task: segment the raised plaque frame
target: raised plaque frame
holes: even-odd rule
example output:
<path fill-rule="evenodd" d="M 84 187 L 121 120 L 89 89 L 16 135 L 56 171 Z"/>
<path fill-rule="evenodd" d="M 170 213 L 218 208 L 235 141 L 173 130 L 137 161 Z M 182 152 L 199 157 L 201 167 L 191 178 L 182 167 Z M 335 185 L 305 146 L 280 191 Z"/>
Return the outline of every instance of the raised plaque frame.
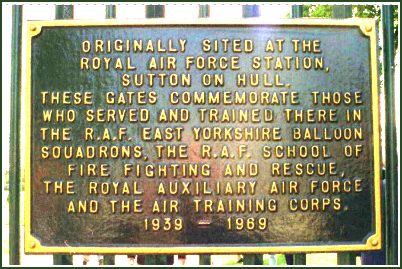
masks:
<path fill-rule="evenodd" d="M 83 20 L 30 21 L 25 25 L 26 33 L 25 37 L 26 51 L 26 85 L 24 91 L 25 96 L 23 114 L 25 118 L 25 163 L 24 167 L 25 183 L 24 219 L 25 229 L 25 252 L 32 254 L 51 253 L 88 254 L 117 254 L 121 253 L 128 254 L 193 254 L 264 253 L 300 253 L 323 252 L 357 251 L 380 250 L 382 245 L 381 201 L 380 156 L 379 100 L 377 54 L 377 34 L 376 21 L 369 19 L 350 19 L 338 20 L 316 19 L 290 19 L 267 22 L 260 19 L 221 21 L 206 19 L 200 19 L 192 21 L 180 21 L 164 19 L 154 19 L 129 21 L 128 20 L 101 20 L 97 21 Z M 324 244 L 320 243 L 309 245 L 296 244 L 292 245 L 282 244 L 273 244 L 269 246 L 256 245 L 252 246 L 231 246 L 213 245 L 205 246 L 155 247 L 132 247 L 106 246 L 102 247 L 84 246 L 75 247 L 69 246 L 42 246 L 40 241 L 31 235 L 31 146 L 31 113 L 32 109 L 31 98 L 31 44 L 32 38 L 41 33 L 42 27 L 87 27 L 100 26 L 105 27 L 128 26 L 136 27 L 151 26 L 161 26 L 165 27 L 172 26 L 190 27 L 195 26 L 222 26 L 274 26 L 278 27 L 295 26 L 324 27 L 336 26 L 341 27 L 358 27 L 362 33 L 370 39 L 370 60 L 372 111 L 372 126 L 374 161 L 374 213 L 375 233 L 368 237 L 364 244 Z"/>

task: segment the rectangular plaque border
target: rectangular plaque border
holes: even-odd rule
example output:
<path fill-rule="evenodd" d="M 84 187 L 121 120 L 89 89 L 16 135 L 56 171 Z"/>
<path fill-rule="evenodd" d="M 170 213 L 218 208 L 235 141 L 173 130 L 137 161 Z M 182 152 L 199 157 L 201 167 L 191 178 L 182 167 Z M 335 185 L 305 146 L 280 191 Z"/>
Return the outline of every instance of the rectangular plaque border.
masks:
<path fill-rule="evenodd" d="M 22 38 L 26 48 L 26 69 L 25 88 L 21 89 L 25 94 L 23 110 L 21 111 L 22 121 L 26 129 L 24 137 L 20 137 L 25 144 L 24 165 L 21 172 L 24 177 L 25 188 L 24 207 L 24 249 L 27 254 L 63 253 L 70 254 L 235 254 L 242 253 L 246 254 L 281 253 L 308 253 L 358 251 L 379 250 L 382 246 L 381 202 L 380 153 L 379 103 L 378 76 L 377 32 L 376 21 L 372 19 L 284 19 L 272 21 L 259 19 L 226 20 L 200 19 L 189 21 L 162 19 L 117 20 L 113 19 L 95 20 L 64 20 L 42 21 L 28 21 L 24 26 L 26 35 Z M 227 246 L 227 244 L 212 244 L 205 246 L 153 247 L 120 247 L 113 245 L 103 247 L 93 246 L 43 246 L 31 233 L 31 116 L 32 112 L 31 95 L 31 39 L 41 32 L 42 27 L 120 27 L 120 26 L 143 27 L 165 27 L 178 26 L 185 27 L 198 26 L 211 27 L 218 26 L 237 27 L 270 26 L 284 27 L 289 26 L 318 27 L 336 26 L 341 27 L 358 27 L 364 35 L 370 37 L 370 63 L 371 85 L 372 117 L 372 134 L 374 159 L 374 215 L 375 233 L 367 237 L 365 242 L 325 243 L 291 244 L 273 244 L 269 246 L 258 244 L 251 246 Z"/>

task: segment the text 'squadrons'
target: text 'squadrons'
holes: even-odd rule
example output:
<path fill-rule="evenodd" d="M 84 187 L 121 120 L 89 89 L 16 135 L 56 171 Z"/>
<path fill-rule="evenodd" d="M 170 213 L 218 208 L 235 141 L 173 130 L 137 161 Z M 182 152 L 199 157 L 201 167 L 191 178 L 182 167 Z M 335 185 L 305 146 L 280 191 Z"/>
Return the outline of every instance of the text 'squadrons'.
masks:
<path fill-rule="evenodd" d="M 32 253 L 281 253 L 370 250 L 381 249 L 380 162 L 376 29 L 373 20 L 309 20 L 286 20 L 271 24 L 256 20 L 225 22 L 198 21 L 189 23 L 164 20 L 146 20 L 136 23 L 115 20 L 99 21 L 34 21 L 27 24 L 27 79 L 25 111 L 27 116 L 25 183 L 25 252 Z"/>

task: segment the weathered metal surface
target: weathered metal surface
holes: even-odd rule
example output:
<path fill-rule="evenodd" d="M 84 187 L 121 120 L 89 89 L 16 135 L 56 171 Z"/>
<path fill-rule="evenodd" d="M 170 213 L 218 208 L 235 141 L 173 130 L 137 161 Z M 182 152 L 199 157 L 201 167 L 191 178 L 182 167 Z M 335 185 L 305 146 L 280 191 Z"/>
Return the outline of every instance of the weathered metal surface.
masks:
<path fill-rule="evenodd" d="M 242 6 L 243 14 L 242 13 L 244 19 L 245 18 L 260 17 L 261 13 L 259 5 L 244 5 Z M 263 255 L 259 254 L 247 254 L 243 255 L 243 264 L 246 265 L 259 265 L 263 264 Z"/>
<path fill-rule="evenodd" d="M 38 31 L 30 37 L 30 98 L 31 131 L 28 138 L 30 145 L 28 185 L 30 189 L 27 222 L 27 238 L 34 243 L 25 247 L 27 251 L 125 253 L 235 253 L 324 251 L 374 249 L 380 245 L 379 201 L 378 132 L 377 82 L 371 59 L 376 54 L 372 35 L 361 31 L 375 25 L 367 21 L 356 23 L 332 25 L 310 21 L 302 23 L 290 22 L 280 25 L 171 25 L 167 24 L 134 26 L 121 25 L 104 27 L 100 25 L 84 26 L 70 21 L 70 27 L 45 23 L 38 29 L 40 22 L 31 24 L 31 31 Z M 174 92 L 231 92 L 248 91 L 276 93 L 285 92 L 296 92 L 300 100 L 299 104 L 263 105 L 221 105 L 170 104 L 168 97 Z M 307 57 L 312 54 L 292 51 L 291 39 L 308 40 L 320 39 L 321 53 L 325 60 L 326 70 L 252 70 L 251 56 L 279 55 Z M 122 87 L 122 74 L 149 73 L 145 67 L 151 56 L 167 56 L 177 57 L 177 69 L 151 72 L 168 74 L 186 72 L 192 76 L 192 87 L 150 85 Z M 159 38 L 165 47 L 169 40 L 186 39 L 185 52 L 138 53 L 113 51 L 105 53 L 82 52 L 82 43 L 86 40 L 93 45 L 98 40 L 141 39 L 156 43 Z M 140 146 L 144 150 L 140 158 L 111 158 L 99 157 L 92 159 L 42 158 L 41 153 L 42 148 L 109 146 Z M 246 128 L 280 128 L 281 140 L 251 141 L 239 140 L 221 141 L 202 139 L 195 141 L 191 129 L 200 127 L 239 128 L 239 133 Z M 170 163 L 184 164 L 195 163 L 210 163 L 212 176 L 200 177 L 172 176 L 172 171 L 164 178 L 139 176 L 130 171 L 128 177 L 123 174 L 123 164 L 157 165 Z M 270 109 L 275 116 L 272 122 L 246 123 L 221 123 L 199 122 L 199 108 L 236 109 Z M 150 111 L 150 120 L 143 123 L 125 121 L 114 123 L 86 121 L 89 109 L 138 109 L 144 108 Z M 189 56 L 240 56 L 242 70 L 184 70 L 184 58 Z M 201 53 L 200 45 L 203 39 L 253 39 L 254 52 Z M 319 109 L 336 108 L 338 119 L 334 122 L 285 122 L 285 109 Z M 80 70 L 81 57 L 131 58 L 137 70 Z M 93 105 L 66 105 L 42 104 L 44 91 L 92 92 Z M 294 146 L 325 148 L 328 155 L 282 158 L 262 157 L 263 147 Z M 350 105 L 315 105 L 310 102 L 313 90 L 332 93 L 361 92 L 361 103 Z M 348 193 L 307 193 L 313 181 L 361 180 L 361 191 Z M 273 162 L 292 166 L 336 163 L 334 174 L 296 176 L 296 169 L 287 176 L 282 168 L 280 175 L 273 174 Z M 139 91 L 155 91 L 158 97 L 156 104 L 105 104 L 105 92 L 126 94 L 131 91 L 134 97 Z M 271 78 L 278 72 L 285 85 L 250 87 L 238 87 L 235 82 L 236 73 L 267 73 Z M 180 140 L 147 142 L 139 136 L 144 127 L 174 127 L 185 128 Z M 242 212 L 228 212 L 227 201 L 236 200 L 275 200 L 277 210 L 258 212 L 246 209 Z M 157 111 L 169 108 L 186 108 L 191 114 L 190 121 L 175 123 L 156 122 Z M 128 182 L 130 194 L 122 194 L 121 184 L 118 194 L 88 194 L 90 183 Z M 177 159 L 157 158 L 154 145 L 187 145 L 189 158 Z M 107 164 L 110 176 L 79 175 L 77 166 L 72 176 L 67 175 L 68 164 Z M 259 175 L 239 176 L 222 176 L 226 164 L 243 163 L 258 164 Z M 352 141 L 330 139 L 324 140 L 323 130 L 361 128 L 363 138 Z M 43 111 L 56 109 L 73 109 L 77 116 L 73 123 L 63 122 L 43 122 Z M 48 138 L 41 140 L 40 128 L 71 128 L 71 141 L 52 141 Z M 94 213 L 67 213 L 70 201 L 98 201 L 98 211 Z M 200 85 L 201 74 L 218 74 L 225 74 L 225 85 L 221 87 L 204 87 Z M 157 194 L 161 183 L 168 187 L 170 182 L 177 183 L 180 189 L 187 183 L 192 194 L 168 195 Z M 296 182 L 300 193 L 280 194 L 270 193 L 273 182 Z M 179 212 L 152 213 L 153 203 L 174 200 L 179 203 Z M 74 182 L 73 194 L 54 194 L 51 183 L 46 194 L 46 182 Z M 237 182 L 248 184 L 256 182 L 255 193 L 248 189 L 246 193 L 222 194 L 225 183 L 237 188 Z M 201 158 L 200 149 L 203 144 L 210 145 L 217 155 L 224 145 L 230 150 L 229 158 L 221 157 Z M 317 128 L 321 131 L 312 139 L 296 139 L 291 135 L 294 128 Z M 281 53 L 264 53 L 266 41 L 284 39 L 286 45 Z M 111 212 L 111 201 L 131 201 L 130 213 Z M 347 144 L 360 145 L 363 149 L 358 158 L 345 158 L 343 151 Z M 213 213 L 196 210 L 196 199 L 214 201 Z M 361 110 L 363 121 L 348 123 L 344 117 L 351 109 Z M 289 204 L 300 204 L 302 199 L 309 203 L 309 209 L 291 211 Z M 246 223 L 248 218 L 253 220 L 248 228 L 236 229 L 236 217 Z M 133 200 L 141 200 L 143 213 L 133 213 Z M 94 128 L 95 138 L 85 141 L 85 128 Z M 239 144 L 246 144 L 248 156 L 238 157 Z M 118 128 L 127 128 L 127 135 L 120 141 L 117 137 Z M 151 230 L 153 218 L 163 222 L 156 231 Z M 216 208 L 218 199 L 227 206 L 223 213 Z M 104 138 L 105 128 L 111 132 L 111 140 Z M 221 194 L 216 194 L 217 182 L 221 183 Z M 174 230 L 174 219 L 178 220 L 180 229 Z M 204 184 L 206 189 L 203 194 L 196 193 Z M 133 193 L 134 181 L 138 184 L 137 194 Z M 338 210 L 334 199 L 340 199 L 341 204 Z M 323 201 L 331 201 L 323 211 Z M 317 206 L 311 206 L 312 201 L 319 201 Z M 167 217 L 173 226 L 168 228 Z"/>
<path fill-rule="evenodd" d="M 292 5 L 291 16 L 293 18 L 302 18 L 303 16 L 303 5 Z M 293 265 L 305 265 L 306 263 L 306 254 L 304 253 L 300 254 L 294 254 L 293 257 L 292 262 L 293 260 Z"/>
<path fill-rule="evenodd" d="M 56 20 L 69 19 L 73 19 L 74 15 L 74 9 L 73 5 L 56 5 L 55 10 L 55 18 Z M 55 254 L 53 256 L 53 264 L 56 265 L 72 265 L 73 263 L 73 258 L 71 255 Z"/>
<path fill-rule="evenodd" d="M 338 19 L 343 19 L 352 17 L 352 6 L 350 5 L 337 5 L 333 7 L 333 12 L 332 17 Z M 346 252 L 344 253 L 338 253 L 337 256 L 337 264 L 341 265 L 352 264 L 356 264 L 356 253 L 351 252 L 351 253 Z"/>

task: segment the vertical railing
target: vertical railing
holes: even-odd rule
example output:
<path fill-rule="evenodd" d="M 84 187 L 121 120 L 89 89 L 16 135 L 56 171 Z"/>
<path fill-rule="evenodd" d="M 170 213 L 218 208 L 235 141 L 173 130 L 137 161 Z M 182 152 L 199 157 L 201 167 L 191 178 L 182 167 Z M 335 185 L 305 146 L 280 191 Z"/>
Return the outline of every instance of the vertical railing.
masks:
<path fill-rule="evenodd" d="M 335 5 L 333 8 L 333 12 L 332 17 L 336 19 L 343 19 L 352 17 L 352 6 L 350 5 Z M 338 253 L 337 256 L 337 264 L 340 265 L 355 265 L 356 263 L 356 253 L 352 252 L 346 252 L 344 253 Z"/>
<path fill-rule="evenodd" d="M 386 169 L 385 211 L 385 221 L 386 263 L 390 265 L 398 263 L 398 240 L 399 236 L 398 231 L 398 170 L 397 144 L 395 114 L 394 64 L 395 51 L 394 44 L 394 37 L 393 14 L 394 9 L 392 5 L 382 5 L 383 48 L 383 62 L 386 118 L 385 123 L 385 145 L 386 153 L 385 157 Z"/>
<path fill-rule="evenodd" d="M 144 255 L 144 264 L 147 265 L 166 265 L 172 262 L 168 262 L 169 259 L 171 261 L 173 257 L 170 255 Z M 161 18 L 165 17 L 165 9 L 164 5 L 146 5 L 146 18 Z"/>
<path fill-rule="evenodd" d="M 342 19 L 351 18 L 352 16 L 352 6 L 350 5 L 337 5 L 333 6 L 333 12 L 332 17 L 336 19 Z"/>
<path fill-rule="evenodd" d="M 199 5 L 199 18 L 206 18 L 210 17 L 210 6 L 208 5 Z"/>
<path fill-rule="evenodd" d="M 243 5 L 242 8 L 242 16 L 243 18 L 247 18 L 260 17 L 260 6 L 258 5 Z"/>
<path fill-rule="evenodd" d="M 293 5 L 291 11 L 291 17 L 294 18 L 302 18 L 303 16 L 303 6 L 301 5 Z M 296 265 L 305 265 L 306 263 L 306 254 L 294 254 L 293 257 L 293 264 Z"/>
<path fill-rule="evenodd" d="M 56 5 L 55 12 L 55 18 L 56 20 L 69 19 L 73 19 L 73 5 Z"/>
<path fill-rule="evenodd" d="M 108 5 L 107 4 L 105 12 L 107 14 L 105 15 L 106 19 L 115 19 L 116 17 L 116 5 Z"/>
<path fill-rule="evenodd" d="M 10 265 L 20 265 L 20 188 L 21 184 L 20 169 L 20 128 L 21 88 L 21 47 L 22 25 L 22 14 L 23 10 L 22 5 L 13 5 L 12 10 L 12 48 L 11 71 L 11 109 L 10 113 L 11 117 L 10 132 L 10 156 L 9 163 L 10 167 L 9 178 L 9 243 Z"/>
<path fill-rule="evenodd" d="M 302 18 L 303 16 L 303 6 L 301 5 L 293 5 L 292 8 L 291 13 L 291 17 L 294 18 Z"/>
<path fill-rule="evenodd" d="M 164 5 L 146 5 L 146 18 L 161 18 L 165 17 L 165 9 Z"/>
<path fill-rule="evenodd" d="M 116 5 L 106 5 L 105 14 L 105 18 L 108 19 L 115 19 L 116 17 Z M 103 261 L 104 265 L 114 265 L 115 263 L 115 256 L 113 255 L 104 255 L 103 257 Z"/>
<path fill-rule="evenodd" d="M 199 5 L 199 18 L 206 18 L 210 17 L 210 6 L 208 5 Z M 199 255 L 199 265 L 210 265 L 211 263 L 211 255 L 205 254 L 201 255 Z"/>
<path fill-rule="evenodd" d="M 261 14 L 259 5 L 243 5 L 242 8 L 242 17 L 245 18 L 249 18 L 260 17 Z M 243 264 L 246 265 L 262 265 L 263 263 L 263 255 L 261 254 L 245 254 L 247 255 L 243 255 Z"/>
<path fill-rule="evenodd" d="M 211 263 L 211 255 L 205 254 L 201 255 L 199 255 L 199 265 L 210 265 Z"/>
<path fill-rule="evenodd" d="M 55 18 L 56 20 L 65 19 L 73 19 L 73 5 L 56 5 L 55 12 Z M 54 265 L 72 265 L 72 256 L 70 255 L 60 254 L 57 254 L 53 255 L 53 261 Z"/>

